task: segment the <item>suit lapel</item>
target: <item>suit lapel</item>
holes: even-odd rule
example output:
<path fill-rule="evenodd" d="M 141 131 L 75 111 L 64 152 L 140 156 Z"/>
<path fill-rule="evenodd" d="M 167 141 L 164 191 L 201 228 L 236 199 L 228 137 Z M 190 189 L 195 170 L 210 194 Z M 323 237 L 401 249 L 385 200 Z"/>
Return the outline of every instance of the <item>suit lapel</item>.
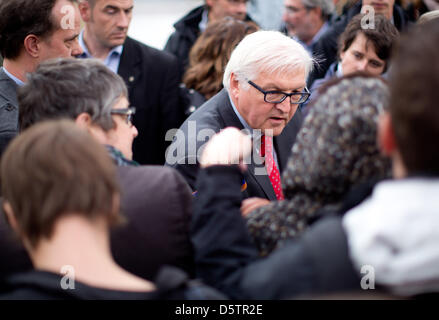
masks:
<path fill-rule="evenodd" d="M 127 37 L 126 42 L 125 40 L 123 51 L 122 53 L 118 70 L 118 74 L 123 78 L 128 88 L 129 96 L 131 96 L 136 83 L 138 83 L 141 77 L 147 77 L 149 74 L 142 74 L 142 54 L 139 49 L 131 38 Z"/>
<path fill-rule="evenodd" d="M 18 85 L 11 79 L 9 77 L 3 70 L 3 68 L 0 68 L 0 96 L 7 100 L 13 105 L 17 107 L 18 105 L 17 94 Z"/>
<path fill-rule="evenodd" d="M 300 109 L 298 109 L 292 119 L 284 129 L 281 134 L 273 139 L 274 148 L 275 148 L 278 160 L 280 174 L 285 169 L 288 163 L 288 160 L 291 154 L 292 147 L 295 141 L 298 132 L 299 132 L 303 119 Z"/>
<path fill-rule="evenodd" d="M 247 164 L 247 168 L 246 179 L 248 184 L 252 180 L 256 182 L 261 188 L 266 195 L 269 200 L 276 200 L 276 198 L 272 185 L 265 168 L 263 164 L 259 165 L 254 162 L 255 157 L 258 157 L 258 155 L 252 155 L 250 164 Z M 219 112 L 224 122 L 224 127 L 230 127 L 230 126 L 238 128 L 240 130 L 245 129 L 234 111 L 227 92 L 224 88 L 221 93 L 223 101 L 223 103 L 219 103 L 220 107 Z"/>

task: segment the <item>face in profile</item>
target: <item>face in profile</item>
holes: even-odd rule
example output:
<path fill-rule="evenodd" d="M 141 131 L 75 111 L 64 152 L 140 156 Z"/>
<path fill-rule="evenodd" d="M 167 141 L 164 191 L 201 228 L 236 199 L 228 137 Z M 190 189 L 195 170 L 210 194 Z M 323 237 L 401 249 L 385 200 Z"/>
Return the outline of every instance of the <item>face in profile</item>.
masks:
<path fill-rule="evenodd" d="M 81 5 L 81 14 L 83 19 L 87 24 L 87 28 L 89 29 L 100 46 L 107 48 L 112 48 L 121 45 L 125 42 L 132 17 L 133 4 L 133 0 L 96 0 L 95 6 L 91 7 L 89 3 Z"/>
<path fill-rule="evenodd" d="M 297 36 L 301 41 L 306 42 L 310 41 L 314 35 L 311 31 L 313 28 L 311 15 L 316 13 L 312 10 L 308 10 L 303 4 L 301 0 L 285 0 L 284 5 L 284 13 L 282 18 L 286 25 L 288 32 L 289 36 Z"/>
<path fill-rule="evenodd" d="M 259 90 L 253 86 L 241 83 L 237 80 L 235 75 L 232 74 L 230 90 L 232 98 L 238 110 L 241 115 L 251 128 L 256 129 L 261 129 L 264 133 L 267 129 L 272 131 L 274 136 L 280 135 L 297 110 L 299 105 L 291 103 L 289 96 L 282 103 L 269 103 L 264 100 L 264 94 Z M 255 79 L 252 82 L 265 91 L 280 91 L 288 93 L 299 92 L 303 92 L 306 86 L 305 77 L 305 70 L 299 70 L 293 74 L 283 75 L 273 75 L 262 73 Z"/>
<path fill-rule="evenodd" d="M 80 31 L 80 14 L 78 9 L 70 1 L 64 0 L 58 0 L 52 10 L 52 18 L 55 23 L 55 30 L 51 35 L 41 40 L 41 53 L 40 60 L 43 61 L 53 58 L 64 58 L 76 56 L 82 53 L 82 49 L 79 44 L 78 39 Z"/>
<path fill-rule="evenodd" d="M 390 20 L 393 16 L 393 12 L 394 0 L 363 0 L 362 3 L 363 7 L 367 5 L 373 7 L 374 11 L 375 14 L 379 14 L 384 16 L 388 19 Z"/>
<path fill-rule="evenodd" d="M 130 118 L 128 112 L 124 114 L 122 113 L 112 114 L 112 118 L 114 123 L 115 123 L 115 127 L 106 132 L 108 145 L 109 144 L 119 150 L 123 154 L 126 159 L 132 160 L 133 155 L 132 148 L 133 140 L 138 134 L 136 127 L 131 123 Z M 122 96 L 115 104 L 112 109 L 116 109 L 125 110 L 129 107 L 129 103 L 126 97 Z"/>
<path fill-rule="evenodd" d="M 384 72 L 385 68 L 386 62 L 378 57 L 375 50 L 376 50 L 372 42 L 367 39 L 365 35 L 361 32 L 359 32 L 352 43 L 348 49 L 340 54 L 342 70 L 344 75 L 348 75 L 354 72 L 361 71 L 365 72 L 371 75 L 376 76 L 380 75 Z"/>

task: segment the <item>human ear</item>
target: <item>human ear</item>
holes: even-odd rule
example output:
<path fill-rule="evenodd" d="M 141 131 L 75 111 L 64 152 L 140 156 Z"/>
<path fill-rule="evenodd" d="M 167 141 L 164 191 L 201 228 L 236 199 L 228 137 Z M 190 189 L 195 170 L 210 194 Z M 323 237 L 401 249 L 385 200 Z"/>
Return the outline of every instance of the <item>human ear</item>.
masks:
<path fill-rule="evenodd" d="M 380 116 L 378 127 L 378 143 L 382 153 L 387 156 L 391 156 L 397 151 L 397 147 L 391 118 L 390 114 L 387 112 Z"/>
<path fill-rule="evenodd" d="M 92 10 L 88 1 L 86 0 L 82 1 L 78 4 L 78 7 L 82 20 L 87 23 L 88 22 L 91 20 L 91 10 Z"/>
<path fill-rule="evenodd" d="M 32 34 L 29 34 L 24 40 L 24 48 L 28 54 L 32 56 L 34 58 L 38 58 L 40 55 L 40 41 L 39 37 Z"/>

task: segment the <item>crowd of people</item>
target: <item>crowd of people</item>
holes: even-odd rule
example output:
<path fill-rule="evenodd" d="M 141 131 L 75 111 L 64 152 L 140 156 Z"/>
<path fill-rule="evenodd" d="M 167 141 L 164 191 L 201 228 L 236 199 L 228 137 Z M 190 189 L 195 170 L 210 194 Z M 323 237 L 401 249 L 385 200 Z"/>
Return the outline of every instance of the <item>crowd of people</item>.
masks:
<path fill-rule="evenodd" d="M 179 19 L 163 51 L 126 36 L 135 6 L 135 0 L 0 0 L 0 53 L 3 59 L 0 71 L 0 299 L 284 299 L 346 293 L 359 297 L 413 298 L 439 293 L 439 245 L 436 189 L 439 185 L 439 109 L 435 109 L 439 85 L 439 4 L 436 0 L 396 3 L 392 0 L 333 1 L 329 0 L 285 0 L 279 30 L 267 30 L 249 15 L 247 0 L 208 0 Z"/>

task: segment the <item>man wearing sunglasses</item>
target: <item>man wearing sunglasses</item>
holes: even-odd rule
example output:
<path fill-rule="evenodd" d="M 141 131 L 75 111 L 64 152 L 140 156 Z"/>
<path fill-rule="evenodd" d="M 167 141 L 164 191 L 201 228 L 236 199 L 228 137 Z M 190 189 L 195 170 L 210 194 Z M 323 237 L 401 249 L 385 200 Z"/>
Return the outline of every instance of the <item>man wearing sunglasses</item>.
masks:
<path fill-rule="evenodd" d="M 241 130 L 245 129 L 252 135 L 254 148 L 251 158 L 247 161 L 248 172 L 241 186 L 245 197 L 256 197 L 270 200 L 283 199 L 281 188 L 280 175 L 286 164 L 294 141 L 302 120 L 299 105 L 307 101 L 309 93 L 306 87 L 306 78 L 312 66 L 313 61 L 308 52 L 296 41 L 276 31 L 259 31 L 245 37 L 233 52 L 225 70 L 223 81 L 224 89 L 208 101 L 187 119 L 176 133 L 173 144 L 167 149 L 167 164 L 177 169 L 186 179 L 192 189 L 196 190 L 196 179 L 199 166 L 199 156 L 203 146 L 212 135 L 227 127 L 235 127 Z"/>

